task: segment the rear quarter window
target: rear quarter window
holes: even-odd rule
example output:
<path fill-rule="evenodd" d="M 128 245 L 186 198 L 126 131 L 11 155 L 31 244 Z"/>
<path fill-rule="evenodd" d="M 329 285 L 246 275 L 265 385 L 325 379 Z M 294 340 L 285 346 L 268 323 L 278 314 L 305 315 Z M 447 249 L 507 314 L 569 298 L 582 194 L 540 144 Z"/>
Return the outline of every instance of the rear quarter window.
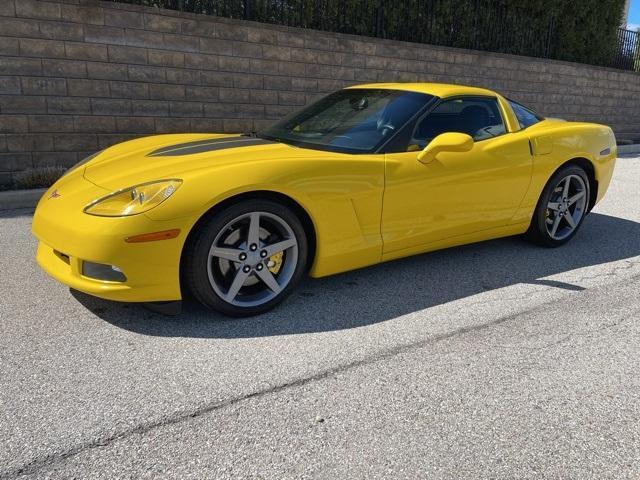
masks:
<path fill-rule="evenodd" d="M 511 107 L 518 120 L 521 129 L 524 129 L 539 122 L 545 119 L 528 108 L 518 103 L 508 99 L 508 101 Z"/>

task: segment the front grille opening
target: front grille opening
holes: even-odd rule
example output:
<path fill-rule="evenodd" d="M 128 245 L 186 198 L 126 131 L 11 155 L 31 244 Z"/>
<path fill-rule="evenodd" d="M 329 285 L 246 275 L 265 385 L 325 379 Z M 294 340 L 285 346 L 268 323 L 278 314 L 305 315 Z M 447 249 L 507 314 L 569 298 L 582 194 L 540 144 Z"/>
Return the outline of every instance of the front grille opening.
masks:
<path fill-rule="evenodd" d="M 54 254 L 60 259 L 68 265 L 70 265 L 70 257 L 67 255 L 63 253 L 56 250 L 54 250 Z"/>
<path fill-rule="evenodd" d="M 84 261 L 82 263 L 82 275 L 97 280 L 113 282 L 125 282 L 127 279 L 123 272 L 116 266 L 112 265 L 102 264 Z"/>

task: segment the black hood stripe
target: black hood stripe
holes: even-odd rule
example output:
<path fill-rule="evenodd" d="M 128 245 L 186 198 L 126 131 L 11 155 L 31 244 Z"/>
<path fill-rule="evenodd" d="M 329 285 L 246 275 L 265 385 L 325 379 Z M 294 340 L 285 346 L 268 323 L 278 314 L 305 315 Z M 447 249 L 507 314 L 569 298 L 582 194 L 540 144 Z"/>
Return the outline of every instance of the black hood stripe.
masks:
<path fill-rule="evenodd" d="M 258 138 L 236 137 L 225 137 L 223 138 L 211 139 L 188 142 L 160 148 L 148 154 L 147 156 L 180 156 L 239 147 L 271 144 L 276 143 L 271 141 Z"/>

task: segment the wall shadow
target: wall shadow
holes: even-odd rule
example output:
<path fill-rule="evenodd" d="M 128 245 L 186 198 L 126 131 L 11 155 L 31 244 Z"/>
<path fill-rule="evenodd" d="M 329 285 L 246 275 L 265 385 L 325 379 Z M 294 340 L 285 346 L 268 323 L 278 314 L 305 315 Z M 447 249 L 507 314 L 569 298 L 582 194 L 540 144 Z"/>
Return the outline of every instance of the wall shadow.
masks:
<path fill-rule="evenodd" d="M 122 304 L 99 299 L 74 291 L 75 298 L 95 314 L 115 326 L 144 335 L 205 338 L 244 338 L 331 331 L 365 326 L 490 290 L 520 283 L 542 284 L 578 292 L 582 287 L 544 278 L 561 272 L 640 256 L 640 223 L 616 217 L 592 213 L 587 218 L 577 236 L 565 246 L 554 249 L 533 246 L 517 236 L 420 255 L 318 280 L 307 279 L 286 302 L 273 311 L 261 316 L 243 319 L 229 319 L 201 307 L 194 301 L 185 301 L 182 315 L 171 317 L 155 314 L 136 304 Z"/>

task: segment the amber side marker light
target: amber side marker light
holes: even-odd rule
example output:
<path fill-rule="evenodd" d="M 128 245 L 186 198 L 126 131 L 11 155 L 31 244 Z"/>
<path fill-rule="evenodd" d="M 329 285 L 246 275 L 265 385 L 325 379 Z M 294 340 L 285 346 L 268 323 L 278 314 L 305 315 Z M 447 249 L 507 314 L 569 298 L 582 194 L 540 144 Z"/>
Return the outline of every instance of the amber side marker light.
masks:
<path fill-rule="evenodd" d="M 137 235 L 125 238 L 125 242 L 130 243 L 137 243 L 150 242 L 154 241 L 171 239 L 176 238 L 180 232 L 179 228 L 170 230 L 156 232 Z"/>

